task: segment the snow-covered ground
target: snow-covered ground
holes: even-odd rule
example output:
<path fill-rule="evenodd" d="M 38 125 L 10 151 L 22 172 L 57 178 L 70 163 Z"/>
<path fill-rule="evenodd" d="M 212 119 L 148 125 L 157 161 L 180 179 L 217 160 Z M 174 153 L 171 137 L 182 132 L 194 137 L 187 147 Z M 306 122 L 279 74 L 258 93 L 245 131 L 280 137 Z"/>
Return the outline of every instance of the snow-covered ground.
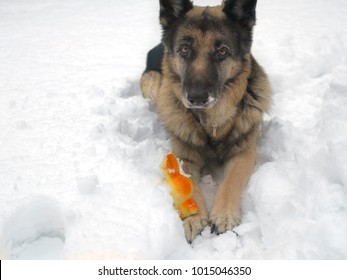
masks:
<path fill-rule="evenodd" d="M 186 243 L 181 222 L 173 208 L 168 188 L 163 185 L 159 165 L 163 157 L 170 149 L 167 137 L 150 102 L 141 98 L 138 82 L 145 63 L 146 51 L 160 41 L 158 18 L 159 1 L 69 0 L 0 0 L 0 258 L 25 259 L 93 259 L 97 258 L 164 259 L 347 259 L 347 2 L 343 0 L 258 0 L 258 21 L 255 31 L 253 53 L 269 74 L 274 90 L 272 113 L 265 120 L 256 170 L 250 181 L 243 198 L 241 224 L 235 230 L 238 236 L 231 232 L 218 236 L 210 234 L 208 228 L 190 245 Z M 204 189 L 210 199 L 211 193 L 206 186 L 214 186 L 213 178 L 208 176 L 203 179 Z M 194 1 L 200 5 L 217 5 L 219 0 Z"/>

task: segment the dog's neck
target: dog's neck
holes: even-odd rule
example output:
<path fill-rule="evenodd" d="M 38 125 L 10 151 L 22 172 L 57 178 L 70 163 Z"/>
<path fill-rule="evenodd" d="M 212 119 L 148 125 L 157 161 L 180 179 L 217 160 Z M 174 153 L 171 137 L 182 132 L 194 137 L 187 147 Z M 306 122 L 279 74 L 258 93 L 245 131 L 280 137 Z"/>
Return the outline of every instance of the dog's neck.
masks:
<path fill-rule="evenodd" d="M 205 110 L 199 109 L 189 109 L 189 112 L 193 115 L 194 119 L 198 122 L 204 127 L 207 132 L 211 130 L 211 126 L 212 128 L 212 136 L 213 138 L 217 137 L 217 133 L 218 125 L 215 123 L 214 122 L 210 123 L 207 121 L 207 117 L 208 117 Z"/>
<path fill-rule="evenodd" d="M 203 111 L 200 109 L 188 109 L 188 110 L 193 116 L 195 120 L 199 122 L 199 123 L 203 125 L 205 121 L 206 116 L 205 115 L 204 111 Z"/>

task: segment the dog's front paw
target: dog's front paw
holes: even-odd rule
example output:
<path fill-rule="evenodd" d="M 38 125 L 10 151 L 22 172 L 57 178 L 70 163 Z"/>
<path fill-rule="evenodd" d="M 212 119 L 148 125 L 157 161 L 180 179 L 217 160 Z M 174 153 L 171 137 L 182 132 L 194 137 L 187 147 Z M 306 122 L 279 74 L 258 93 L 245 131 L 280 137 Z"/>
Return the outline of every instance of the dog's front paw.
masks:
<path fill-rule="evenodd" d="M 230 212 L 217 210 L 215 208 L 211 210 L 210 216 L 209 223 L 211 227 L 211 233 L 221 234 L 227 232 L 225 231 L 231 230 L 240 223 L 239 213 L 236 211 L 228 211 Z"/>
<path fill-rule="evenodd" d="M 188 242 L 190 243 L 194 240 L 197 235 L 201 233 L 206 226 L 207 224 L 207 217 L 203 216 L 199 214 L 195 214 L 184 219 L 183 223 L 185 232 L 185 236 Z"/>

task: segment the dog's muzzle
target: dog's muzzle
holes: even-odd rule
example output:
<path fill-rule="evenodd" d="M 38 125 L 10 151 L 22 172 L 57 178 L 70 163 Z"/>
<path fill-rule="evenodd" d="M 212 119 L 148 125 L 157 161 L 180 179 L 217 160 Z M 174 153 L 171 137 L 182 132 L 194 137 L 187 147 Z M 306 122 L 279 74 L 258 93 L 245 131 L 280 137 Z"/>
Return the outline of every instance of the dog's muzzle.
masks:
<path fill-rule="evenodd" d="M 196 93 L 192 92 L 194 93 L 189 93 L 184 95 L 183 102 L 186 108 L 193 109 L 209 109 L 213 107 L 215 103 L 215 98 L 211 96 L 207 93 Z"/>

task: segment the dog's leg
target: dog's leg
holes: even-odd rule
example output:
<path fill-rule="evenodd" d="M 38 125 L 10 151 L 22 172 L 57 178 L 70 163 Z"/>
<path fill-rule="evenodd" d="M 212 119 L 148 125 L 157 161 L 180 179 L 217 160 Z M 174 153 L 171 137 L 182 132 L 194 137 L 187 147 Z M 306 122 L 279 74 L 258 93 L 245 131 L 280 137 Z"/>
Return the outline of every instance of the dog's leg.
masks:
<path fill-rule="evenodd" d="M 193 163 L 188 162 L 184 162 L 183 168 L 186 173 L 191 175 L 191 179 L 193 183 L 193 192 L 192 197 L 197 204 L 199 209 L 198 213 L 188 217 L 184 219 L 183 223 L 184 227 L 185 235 L 188 242 L 192 242 L 198 234 L 200 234 L 207 224 L 208 220 L 205 201 L 202 193 L 199 187 L 200 175 L 200 171 L 201 167 Z"/>
<path fill-rule="evenodd" d="M 175 137 L 171 137 L 172 150 L 176 157 L 183 161 L 183 165 L 182 167 L 185 173 L 190 175 L 193 185 L 193 191 L 192 198 L 196 201 L 199 210 L 198 213 L 188 217 L 183 220 L 183 224 L 186 238 L 188 242 L 192 242 L 195 238 L 206 226 L 208 222 L 208 218 L 207 214 L 205 201 L 202 193 L 199 187 L 201 169 L 204 164 L 204 160 L 202 156 L 196 151 L 192 150 L 190 146 L 186 145 L 186 144 Z"/>
<path fill-rule="evenodd" d="M 214 205 L 211 211 L 209 220 L 211 227 L 211 232 L 215 232 L 218 234 L 224 233 L 225 231 L 230 230 L 238 224 L 240 220 L 240 202 L 242 193 L 252 173 L 255 164 L 256 156 L 256 148 L 254 147 L 246 150 L 232 157 L 225 167 L 224 178 L 217 192 Z"/>
<path fill-rule="evenodd" d="M 150 72 L 146 72 L 142 75 L 140 84 L 142 93 L 145 98 L 151 99 L 155 104 L 158 98 L 160 86 L 161 85 L 162 75 L 160 72 L 156 71 L 148 71 Z"/>

